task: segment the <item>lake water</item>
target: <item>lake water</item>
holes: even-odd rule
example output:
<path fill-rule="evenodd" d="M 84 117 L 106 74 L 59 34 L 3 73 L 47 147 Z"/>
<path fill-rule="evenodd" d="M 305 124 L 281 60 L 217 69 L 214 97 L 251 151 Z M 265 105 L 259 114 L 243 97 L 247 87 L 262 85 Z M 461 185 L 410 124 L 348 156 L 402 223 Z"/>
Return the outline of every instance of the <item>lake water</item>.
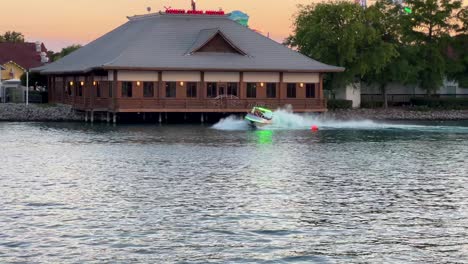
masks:
<path fill-rule="evenodd" d="M 381 124 L 365 121 L 347 123 L 284 115 L 279 115 L 282 119 L 278 126 L 265 130 L 249 131 L 240 120 L 227 119 L 213 127 L 198 125 L 118 125 L 67 123 L 0 123 L 0 263 L 468 263 L 468 122 Z M 314 133 L 307 128 L 312 124 L 319 124 L 320 130 Z"/>

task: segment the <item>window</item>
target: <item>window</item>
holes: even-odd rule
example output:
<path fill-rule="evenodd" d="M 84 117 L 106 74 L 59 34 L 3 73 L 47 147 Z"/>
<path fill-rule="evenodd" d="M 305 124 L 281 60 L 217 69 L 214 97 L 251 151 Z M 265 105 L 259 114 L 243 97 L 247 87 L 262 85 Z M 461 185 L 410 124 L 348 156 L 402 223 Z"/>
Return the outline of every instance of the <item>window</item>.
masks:
<path fill-rule="evenodd" d="M 196 98 L 197 96 L 197 83 L 195 82 L 188 82 L 186 88 L 186 97 L 189 98 Z"/>
<path fill-rule="evenodd" d="M 133 83 L 131 82 L 125 81 L 127 82 L 122 82 L 122 92 L 121 96 L 124 97 L 132 97 L 132 93 Z"/>
<path fill-rule="evenodd" d="M 165 83 L 166 89 L 166 98 L 175 98 L 176 96 L 176 82 L 167 82 Z"/>
<path fill-rule="evenodd" d="M 114 82 L 110 81 L 107 83 L 109 84 L 108 87 L 108 92 L 109 98 L 112 98 L 113 94 L 113 83 Z"/>
<path fill-rule="evenodd" d="M 218 94 L 221 96 L 221 95 L 225 95 L 225 87 L 223 86 L 221 86 L 218 88 L 219 92 Z"/>
<path fill-rule="evenodd" d="M 209 98 L 213 98 L 217 97 L 217 83 L 208 83 L 207 86 L 207 97 Z"/>
<path fill-rule="evenodd" d="M 306 98 L 314 98 L 316 97 L 315 92 L 316 84 L 312 83 L 308 83 L 307 85 L 306 83 Z"/>
<path fill-rule="evenodd" d="M 101 97 L 101 89 L 100 82 L 96 81 L 95 83 L 96 91 L 96 97 L 99 97 L 97 98 Z"/>
<path fill-rule="evenodd" d="M 238 83 L 228 83 L 227 86 L 227 95 L 238 96 Z"/>
<path fill-rule="evenodd" d="M 256 98 L 256 88 L 257 84 L 255 83 L 247 83 L 247 98 Z"/>
<path fill-rule="evenodd" d="M 146 97 L 154 97 L 154 83 L 152 82 L 143 82 L 143 96 Z"/>
<path fill-rule="evenodd" d="M 68 80 L 65 85 L 65 87 L 66 93 L 70 96 L 72 95 L 72 91 L 73 87 Z"/>
<path fill-rule="evenodd" d="M 83 92 L 84 82 L 79 82 L 78 85 L 78 93 L 77 91 L 78 96 L 83 96 Z"/>
<path fill-rule="evenodd" d="M 287 97 L 290 98 L 296 98 L 296 84 L 294 83 L 288 83 L 287 86 Z"/>
<path fill-rule="evenodd" d="M 267 83 L 266 90 L 267 94 L 267 98 L 276 98 L 276 83 Z"/>

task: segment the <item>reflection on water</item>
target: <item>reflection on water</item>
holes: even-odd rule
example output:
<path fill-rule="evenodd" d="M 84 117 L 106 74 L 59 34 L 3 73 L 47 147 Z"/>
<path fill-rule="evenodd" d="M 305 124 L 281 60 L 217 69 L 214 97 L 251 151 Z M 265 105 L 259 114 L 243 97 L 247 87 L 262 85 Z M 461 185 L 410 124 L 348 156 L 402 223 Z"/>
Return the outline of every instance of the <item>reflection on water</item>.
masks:
<path fill-rule="evenodd" d="M 273 133 L 275 133 L 271 130 L 255 130 L 254 133 L 256 137 L 258 144 L 265 145 L 272 144 L 273 142 Z"/>
<path fill-rule="evenodd" d="M 328 127 L 314 133 L 308 129 L 222 130 L 203 126 L 93 125 L 58 123 L 0 123 L 0 263 L 20 262 L 31 263 L 252 263 L 468 263 L 468 193 L 467 189 L 468 123 L 458 123 L 402 124 L 385 124 L 381 127 Z"/>

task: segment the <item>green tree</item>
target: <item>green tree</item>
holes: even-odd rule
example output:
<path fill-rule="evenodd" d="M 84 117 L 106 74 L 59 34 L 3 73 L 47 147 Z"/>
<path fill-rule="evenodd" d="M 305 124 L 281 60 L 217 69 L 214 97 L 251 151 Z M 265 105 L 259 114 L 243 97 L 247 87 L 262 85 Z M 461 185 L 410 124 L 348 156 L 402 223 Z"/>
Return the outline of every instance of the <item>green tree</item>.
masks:
<path fill-rule="evenodd" d="M 447 48 L 447 54 L 449 67 L 447 67 L 447 75 L 448 79 L 457 81 L 461 87 L 468 88 L 468 34 L 458 34 L 460 35 L 454 36 Z"/>
<path fill-rule="evenodd" d="M 406 42 L 419 48 L 418 52 L 421 68 L 418 75 L 419 84 L 430 95 L 440 88 L 447 73 L 447 64 L 451 62 L 447 58 L 447 45 L 453 41 L 451 35 L 457 31 L 462 29 L 462 23 L 457 15 L 462 11 L 461 1 L 457 0 L 407 0 L 406 4 L 411 7 L 412 13 L 402 16 L 402 20 L 405 27 L 404 37 Z"/>
<path fill-rule="evenodd" d="M 0 42 L 7 42 L 18 43 L 22 43 L 26 40 L 24 40 L 24 36 L 22 33 L 14 31 L 8 31 L 1 35 L 0 36 Z"/>
<path fill-rule="evenodd" d="M 466 6 L 465 6 L 458 12 L 456 16 L 457 18 L 460 22 L 460 28 L 458 29 L 458 33 L 463 34 L 468 34 L 468 7 Z"/>
<path fill-rule="evenodd" d="M 378 86 L 382 93 L 383 97 L 383 107 L 388 108 L 388 84 L 394 82 L 404 84 L 418 84 L 417 79 L 420 67 L 417 57 L 418 48 L 402 42 L 402 37 L 404 24 L 401 18 L 401 7 L 394 5 L 392 1 L 384 0 L 380 0 L 366 10 L 367 20 L 370 25 L 380 32 L 382 41 L 391 46 L 395 51 L 385 65 L 380 70 L 372 71 L 363 77 L 363 81 L 369 85 L 374 85 Z"/>
<path fill-rule="evenodd" d="M 360 80 L 364 77 L 381 71 L 397 54 L 394 45 L 386 43 L 383 39 L 382 26 L 377 27 L 373 26 L 381 17 L 377 12 L 368 12 L 358 5 L 348 2 L 332 2 L 315 4 L 304 6 L 299 6 L 299 11 L 296 17 L 293 35 L 285 43 L 297 49 L 301 53 L 325 63 L 345 67 L 345 72 L 330 75 L 325 83 L 328 89 L 339 89 Z"/>
<path fill-rule="evenodd" d="M 29 85 L 32 86 L 36 87 L 39 86 L 47 86 L 47 76 L 45 75 L 41 75 L 40 73 L 34 72 L 30 72 L 29 75 Z M 24 86 L 26 86 L 26 73 L 25 73 L 20 77 L 21 83 Z"/>
<path fill-rule="evenodd" d="M 71 45 L 62 49 L 59 53 L 54 53 L 51 58 L 50 56 L 51 61 L 56 61 L 64 57 L 81 48 L 82 46 L 78 44 L 75 44 Z"/>

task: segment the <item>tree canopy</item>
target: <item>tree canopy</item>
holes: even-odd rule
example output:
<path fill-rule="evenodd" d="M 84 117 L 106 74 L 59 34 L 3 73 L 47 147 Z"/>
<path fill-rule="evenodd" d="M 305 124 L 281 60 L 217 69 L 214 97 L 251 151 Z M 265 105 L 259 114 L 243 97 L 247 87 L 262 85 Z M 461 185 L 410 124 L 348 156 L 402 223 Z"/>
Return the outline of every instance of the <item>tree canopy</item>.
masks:
<path fill-rule="evenodd" d="M 335 3 L 323 3 L 301 6 L 296 19 L 294 34 L 288 40 L 288 44 L 298 49 L 301 53 L 328 64 L 341 66 L 346 68 L 344 73 L 332 74 L 328 81 L 327 86 L 332 89 L 338 88 L 354 82 L 359 79 L 369 74 L 373 74 L 382 70 L 397 53 L 394 45 L 383 41 L 382 37 L 384 26 L 380 24 L 381 12 L 368 12 L 358 5 L 348 2 L 337 2 Z"/>
<path fill-rule="evenodd" d="M 24 36 L 22 33 L 14 31 L 8 31 L 1 35 L 0 36 L 0 42 L 7 42 L 18 43 L 22 43 L 25 41 Z"/>
<path fill-rule="evenodd" d="M 64 57 L 77 50 L 82 47 L 81 45 L 77 44 L 73 44 L 62 49 L 60 52 L 56 53 L 52 53 L 48 54 L 51 61 L 52 62 Z"/>
<path fill-rule="evenodd" d="M 377 84 L 384 90 L 387 83 L 394 82 L 418 84 L 430 94 L 440 87 L 445 77 L 451 77 L 460 81 L 466 69 L 464 59 L 466 55 L 466 46 L 461 42 L 457 44 L 453 35 L 466 35 L 467 23 L 467 10 L 461 6 L 461 0 L 405 0 L 405 7 L 411 8 L 411 12 L 403 12 L 403 6 L 390 0 L 378 0 L 375 4 L 367 8 L 348 2 L 332 2 L 298 6 L 299 10 L 295 19 L 295 28 L 292 35 L 287 39 L 286 43 L 300 52 L 308 56 L 328 64 L 345 67 L 346 71 L 342 73 L 330 74 L 325 84 L 328 89 L 337 89 L 359 81 Z M 456 55 L 449 59 L 448 49 L 454 49 Z"/>

